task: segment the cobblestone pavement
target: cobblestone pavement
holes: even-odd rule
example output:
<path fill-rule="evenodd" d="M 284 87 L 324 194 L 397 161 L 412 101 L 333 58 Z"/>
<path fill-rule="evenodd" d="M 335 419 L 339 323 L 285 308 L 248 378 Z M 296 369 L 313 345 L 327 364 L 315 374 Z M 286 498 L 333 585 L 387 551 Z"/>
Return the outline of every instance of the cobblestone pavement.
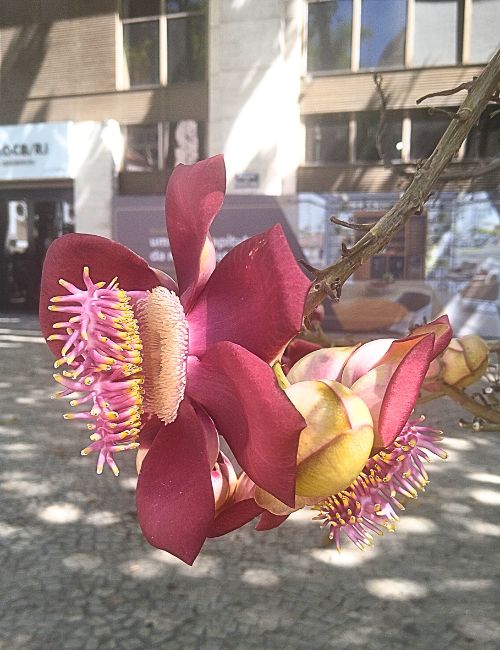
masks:
<path fill-rule="evenodd" d="M 449 461 L 431 464 L 431 484 L 424 495 L 409 505 L 396 534 L 377 539 L 375 549 L 363 553 L 349 549 L 340 555 L 325 543 L 319 530 L 309 517 L 296 516 L 278 530 L 257 534 L 250 525 L 226 538 L 208 542 L 192 569 L 148 545 L 141 536 L 134 514 L 134 474 L 131 460 L 122 459 L 120 479 L 108 472 L 96 478 L 93 461 L 79 456 L 85 437 L 76 424 L 62 421 L 63 403 L 52 402 L 51 358 L 37 330 L 34 317 L 0 317 L 0 501 L 0 646 L 1 650 L 199 648 L 400 648 L 423 649 L 500 648 L 500 435 L 492 433 L 475 436 L 460 430 L 455 423 L 460 414 L 442 401 L 428 406 L 437 426 L 446 429 Z"/>

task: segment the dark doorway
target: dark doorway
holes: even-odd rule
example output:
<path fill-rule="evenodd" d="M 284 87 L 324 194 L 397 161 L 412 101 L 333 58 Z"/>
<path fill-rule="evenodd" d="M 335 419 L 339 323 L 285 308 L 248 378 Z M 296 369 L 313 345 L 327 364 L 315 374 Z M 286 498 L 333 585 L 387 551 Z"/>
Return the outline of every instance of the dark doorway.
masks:
<path fill-rule="evenodd" d="M 1 193 L 0 210 L 0 307 L 24 307 L 35 310 L 37 306 L 42 266 L 46 252 L 52 241 L 63 234 L 74 231 L 73 201 L 71 196 L 57 196 L 58 191 L 45 190 L 45 193 L 24 191 Z"/>

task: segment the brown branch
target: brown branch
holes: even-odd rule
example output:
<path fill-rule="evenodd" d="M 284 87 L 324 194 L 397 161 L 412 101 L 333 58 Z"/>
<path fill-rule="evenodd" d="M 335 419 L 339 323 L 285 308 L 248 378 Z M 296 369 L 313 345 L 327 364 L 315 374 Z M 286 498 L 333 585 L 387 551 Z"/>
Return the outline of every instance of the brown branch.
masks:
<path fill-rule="evenodd" d="M 443 392 L 452 399 L 458 403 L 471 413 L 485 420 L 490 423 L 496 424 L 500 424 L 500 413 L 494 409 L 478 402 L 464 392 L 464 391 L 446 384 L 442 383 L 441 387 Z"/>
<path fill-rule="evenodd" d="M 421 97 L 416 100 L 416 104 L 420 104 L 427 99 L 435 97 L 448 96 L 455 94 L 461 90 L 465 90 L 470 91 L 473 86 L 475 81 L 478 77 L 473 77 L 473 81 L 465 82 L 451 89 L 447 89 L 440 91 L 429 93 Z"/>
<path fill-rule="evenodd" d="M 333 215 L 330 217 L 330 221 L 335 224 L 354 230 L 366 232 L 370 230 L 373 224 L 358 224 L 345 221 L 338 218 Z"/>
<path fill-rule="evenodd" d="M 484 69 L 480 76 L 475 79 L 467 96 L 457 112 L 457 119 L 452 120 L 430 157 L 422 165 L 416 172 L 411 183 L 397 203 L 351 248 L 348 255 L 327 268 L 317 273 L 316 279 L 306 301 L 305 314 L 309 314 L 329 295 L 339 296 L 343 284 L 363 263 L 385 247 L 397 230 L 403 226 L 409 218 L 417 212 L 421 211 L 433 188 L 443 171 L 459 148 L 472 127 L 478 120 L 481 114 L 496 91 L 500 82 L 500 49 Z"/>
<path fill-rule="evenodd" d="M 448 169 L 440 178 L 441 181 L 461 180 L 466 180 L 486 175 L 500 169 L 500 158 L 496 158 L 487 163 L 480 163 L 471 168 L 464 169 L 462 166 L 460 169 Z"/>

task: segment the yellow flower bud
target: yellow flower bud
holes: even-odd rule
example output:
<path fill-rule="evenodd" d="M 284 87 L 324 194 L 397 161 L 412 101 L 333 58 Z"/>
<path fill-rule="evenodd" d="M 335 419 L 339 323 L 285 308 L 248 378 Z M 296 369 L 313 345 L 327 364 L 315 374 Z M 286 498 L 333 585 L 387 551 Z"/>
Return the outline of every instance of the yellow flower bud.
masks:
<path fill-rule="evenodd" d="M 373 422 L 369 410 L 361 398 L 348 388 L 336 381 L 302 381 L 287 387 L 285 392 L 305 420 L 307 425 L 300 435 L 297 459 L 296 508 L 313 504 L 324 498 L 337 493 L 346 488 L 358 475 L 364 466 L 370 454 L 374 441 Z M 261 489 L 257 488 L 255 498 L 258 503 L 275 514 L 287 514 L 292 510 Z"/>
<path fill-rule="evenodd" d="M 489 351 L 485 342 L 477 335 L 470 334 L 459 338 L 454 338 L 443 353 L 441 360 L 441 377 L 442 381 L 449 385 L 461 388 L 468 386 L 478 380 L 484 373 L 488 365 Z"/>

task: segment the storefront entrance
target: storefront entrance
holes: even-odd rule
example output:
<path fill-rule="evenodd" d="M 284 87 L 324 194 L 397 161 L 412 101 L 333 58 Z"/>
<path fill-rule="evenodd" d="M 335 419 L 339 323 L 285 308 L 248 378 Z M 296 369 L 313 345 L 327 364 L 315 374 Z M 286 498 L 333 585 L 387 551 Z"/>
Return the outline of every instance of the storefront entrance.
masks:
<path fill-rule="evenodd" d="M 47 249 L 52 241 L 63 234 L 74 231 L 73 198 L 73 188 L 45 188 L 41 189 L 23 188 L 14 188 L 4 189 L 0 188 L 0 307 L 6 308 L 20 306 L 35 309 L 37 305 L 42 265 Z"/>

